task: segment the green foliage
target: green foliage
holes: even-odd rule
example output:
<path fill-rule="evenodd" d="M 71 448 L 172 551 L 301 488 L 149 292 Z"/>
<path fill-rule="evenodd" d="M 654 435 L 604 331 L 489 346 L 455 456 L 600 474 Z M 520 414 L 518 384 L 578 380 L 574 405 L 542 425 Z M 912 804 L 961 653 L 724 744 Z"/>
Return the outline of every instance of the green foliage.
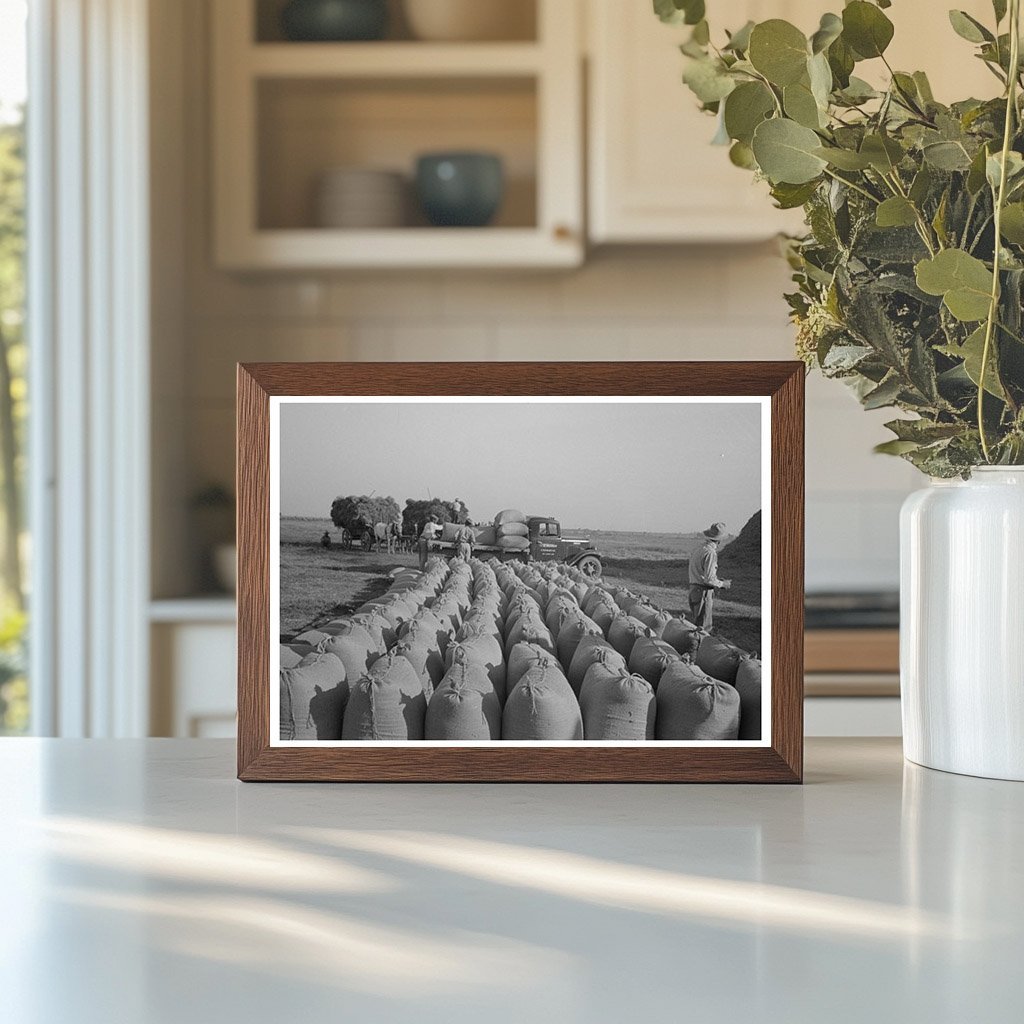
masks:
<path fill-rule="evenodd" d="M 878 450 L 905 458 L 928 474 L 943 477 L 966 475 L 978 464 L 1024 464 L 1024 134 L 1018 97 L 1020 0 L 994 0 L 992 25 L 957 10 L 949 13 L 950 24 L 1001 82 L 1001 95 L 944 105 L 936 101 L 924 73 L 893 70 L 885 57 L 894 34 L 886 0 L 852 0 L 838 13 L 824 13 L 809 35 L 782 19 L 747 24 L 715 44 L 702 2 L 655 0 L 654 8 L 663 21 L 693 26 L 681 48 L 686 62 L 684 79 L 708 113 L 720 117 L 719 140 L 730 143 L 729 160 L 768 181 L 779 208 L 803 207 L 808 232 L 786 243 L 796 289 L 787 297 L 797 329 L 797 349 L 807 365 L 849 385 L 867 409 L 894 407 L 909 417 L 888 424 L 895 437 Z M 854 73 L 863 61 L 879 61 L 888 71 L 889 85 L 879 92 Z"/>

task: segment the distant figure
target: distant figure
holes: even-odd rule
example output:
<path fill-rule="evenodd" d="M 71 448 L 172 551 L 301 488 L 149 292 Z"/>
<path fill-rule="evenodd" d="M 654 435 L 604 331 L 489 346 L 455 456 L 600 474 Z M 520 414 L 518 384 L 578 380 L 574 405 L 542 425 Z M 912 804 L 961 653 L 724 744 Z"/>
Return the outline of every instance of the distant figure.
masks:
<path fill-rule="evenodd" d="M 439 520 L 437 516 L 432 514 L 425 523 L 419 538 L 419 562 L 421 571 L 425 570 L 428 558 L 430 542 L 436 540 L 440 531 Z"/>
<path fill-rule="evenodd" d="M 689 601 L 692 621 L 704 632 L 710 632 L 713 624 L 713 607 L 715 591 L 719 589 L 730 589 L 732 580 L 722 580 L 718 578 L 718 550 L 720 542 L 726 533 L 725 523 L 715 523 L 703 533 L 707 539 L 700 547 L 692 552 L 689 561 Z"/>
<path fill-rule="evenodd" d="M 320 544 L 322 548 L 329 550 L 331 549 L 332 545 L 331 537 L 329 531 L 325 530 L 320 540 Z"/>
<path fill-rule="evenodd" d="M 468 562 L 472 556 L 473 545 L 475 542 L 475 535 L 472 522 L 468 519 L 465 524 L 460 527 L 457 534 L 456 543 L 456 555 L 464 560 Z"/>

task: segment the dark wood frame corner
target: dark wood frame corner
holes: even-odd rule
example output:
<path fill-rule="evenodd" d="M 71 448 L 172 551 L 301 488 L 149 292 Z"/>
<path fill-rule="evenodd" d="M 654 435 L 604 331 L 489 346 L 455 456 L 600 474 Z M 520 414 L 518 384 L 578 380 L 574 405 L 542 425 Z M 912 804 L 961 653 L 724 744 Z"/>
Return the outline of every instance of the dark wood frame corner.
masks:
<path fill-rule="evenodd" d="M 237 372 L 238 494 L 238 778 L 244 781 L 403 781 L 796 783 L 802 781 L 803 737 L 804 365 L 794 362 L 608 363 L 305 363 L 239 364 Z M 608 395 L 624 397 L 652 395 L 763 396 L 771 397 L 772 533 L 772 745 L 759 748 L 697 747 L 465 747 L 271 747 L 270 742 L 269 520 L 270 396 L 417 395 Z"/>

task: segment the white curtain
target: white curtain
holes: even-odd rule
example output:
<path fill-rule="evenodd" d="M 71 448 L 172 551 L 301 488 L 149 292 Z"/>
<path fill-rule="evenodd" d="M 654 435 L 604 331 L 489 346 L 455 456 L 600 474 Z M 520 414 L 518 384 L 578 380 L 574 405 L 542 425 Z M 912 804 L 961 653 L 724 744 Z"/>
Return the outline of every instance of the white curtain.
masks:
<path fill-rule="evenodd" d="M 30 680 L 35 733 L 65 736 L 143 736 L 148 730 L 148 553 L 149 261 L 147 0 L 31 0 L 30 9 L 28 146 L 29 200 L 30 463 L 32 559 Z"/>

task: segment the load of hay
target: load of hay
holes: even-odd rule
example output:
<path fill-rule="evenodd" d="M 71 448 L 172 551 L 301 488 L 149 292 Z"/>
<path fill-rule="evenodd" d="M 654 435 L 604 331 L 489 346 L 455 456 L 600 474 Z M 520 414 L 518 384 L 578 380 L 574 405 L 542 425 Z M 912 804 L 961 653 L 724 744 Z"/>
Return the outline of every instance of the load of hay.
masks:
<path fill-rule="evenodd" d="M 460 525 L 465 524 L 469 517 L 469 511 L 466 505 L 458 499 L 451 501 L 440 499 L 431 499 L 421 500 L 407 499 L 401 516 L 402 534 L 418 536 L 428 518 L 432 515 L 436 516 L 441 524 L 452 523 Z"/>
<path fill-rule="evenodd" d="M 335 527 L 346 529 L 353 537 L 359 537 L 367 530 L 372 530 L 376 523 L 401 523 L 401 516 L 398 504 L 393 497 L 350 496 L 338 496 L 332 503 L 330 516 Z"/>

